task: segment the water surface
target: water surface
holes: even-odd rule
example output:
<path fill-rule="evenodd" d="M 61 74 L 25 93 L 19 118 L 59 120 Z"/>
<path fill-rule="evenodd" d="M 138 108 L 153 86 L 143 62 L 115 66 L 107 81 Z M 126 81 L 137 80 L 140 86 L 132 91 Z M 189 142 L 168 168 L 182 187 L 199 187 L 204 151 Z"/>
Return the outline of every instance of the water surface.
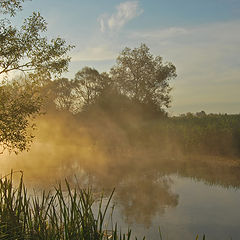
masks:
<path fill-rule="evenodd" d="M 149 239 L 159 239 L 158 227 L 160 226 L 164 239 L 170 239 L 174 240 L 181 239 L 195 239 L 196 234 L 202 235 L 205 233 L 208 239 L 214 240 L 229 239 L 239 239 L 240 233 L 240 190 L 232 187 L 228 188 L 206 184 L 202 181 L 197 181 L 191 178 L 182 177 L 175 175 L 170 176 L 173 182 L 171 186 L 171 191 L 176 194 L 178 194 L 178 203 L 174 206 L 162 206 L 160 205 L 157 211 L 155 206 L 151 207 L 156 210 L 155 212 L 147 211 L 144 215 L 144 210 L 136 209 L 132 209 L 133 214 L 126 214 L 126 212 L 123 205 L 117 203 L 116 212 L 116 220 L 123 226 L 129 225 L 133 230 L 136 235 L 141 236 L 145 235 Z M 155 201 L 161 203 L 161 196 Z M 149 223 L 149 213 L 152 216 Z"/>
<path fill-rule="evenodd" d="M 113 219 L 123 231 L 127 231 L 128 227 L 133 230 L 133 235 L 140 237 L 145 236 L 149 239 L 159 239 L 158 227 L 160 226 L 163 237 L 170 240 L 189 239 L 195 239 L 196 235 L 206 234 L 208 240 L 216 240 L 239 239 L 240 233 L 240 169 L 239 160 L 234 160 L 210 157 L 169 157 L 150 151 L 142 151 L 128 148 L 124 151 L 114 150 L 113 154 L 111 148 L 108 154 L 91 146 L 88 139 L 83 139 L 79 148 L 75 148 L 70 141 L 67 152 L 59 142 L 54 148 L 47 142 L 36 144 L 29 153 L 24 154 L 19 157 L 8 156 L 0 159 L 1 171 L 8 172 L 11 168 L 17 170 L 21 168 L 24 172 L 24 177 L 28 188 L 51 188 L 62 179 L 67 178 L 71 184 L 75 184 L 76 180 L 84 187 L 90 185 L 97 193 L 104 191 L 108 196 L 115 187 L 114 197 L 112 202 L 115 206 Z M 45 152 L 39 152 L 42 148 Z"/>

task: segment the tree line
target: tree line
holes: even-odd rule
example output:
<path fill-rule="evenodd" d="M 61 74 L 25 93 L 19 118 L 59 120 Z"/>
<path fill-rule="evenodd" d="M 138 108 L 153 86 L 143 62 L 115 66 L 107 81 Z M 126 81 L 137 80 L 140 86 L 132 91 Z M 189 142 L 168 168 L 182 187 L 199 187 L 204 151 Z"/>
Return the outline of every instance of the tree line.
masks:
<path fill-rule="evenodd" d="M 112 67 L 108 73 L 104 72 L 100 74 L 95 68 L 85 67 L 76 73 L 74 79 L 61 78 L 51 82 L 49 87 L 55 95 L 55 101 L 58 108 L 68 110 L 75 113 L 85 110 L 94 104 L 98 104 L 107 98 L 108 101 L 114 98 L 119 98 L 123 101 L 140 105 L 151 108 L 153 112 L 162 112 L 169 107 L 171 99 L 169 93 L 171 89 L 168 81 L 176 77 L 176 67 L 171 63 L 163 63 L 161 56 L 155 57 L 150 53 L 150 49 L 144 44 L 141 44 L 140 47 L 132 49 L 128 48 L 124 49 L 117 58 L 116 65 Z"/>
<path fill-rule="evenodd" d="M 95 68 L 85 67 L 76 73 L 74 79 L 69 80 L 61 77 L 62 73 L 66 72 L 70 61 L 69 52 L 74 46 L 68 45 L 65 40 L 61 38 L 49 39 L 44 34 L 47 30 L 47 23 L 40 13 L 36 12 L 24 20 L 22 26 L 18 28 L 12 24 L 11 19 L 14 18 L 18 11 L 21 11 L 24 0 L 4 0 L 0 2 L 0 77 L 1 81 L 0 86 L 0 142 L 3 149 L 14 149 L 15 151 L 27 149 L 33 136 L 28 130 L 34 128 L 34 124 L 31 126 L 31 119 L 40 114 L 46 95 L 48 99 L 48 105 L 52 100 L 58 109 L 67 110 L 73 113 L 77 113 L 91 108 L 92 106 L 102 104 L 107 107 L 106 103 L 113 102 L 118 102 L 118 106 L 110 106 L 117 109 L 121 104 L 127 107 L 132 104 L 136 104 L 140 106 L 144 106 L 154 112 L 165 112 L 171 102 L 169 81 L 176 77 L 176 67 L 171 63 L 164 63 L 160 56 L 155 57 L 150 53 L 150 49 L 144 44 L 137 48 L 131 49 L 126 47 L 116 59 L 116 65 L 111 68 L 109 72 L 99 73 Z M 23 73 L 22 77 L 12 79 L 9 77 L 11 72 L 18 73 Z"/>

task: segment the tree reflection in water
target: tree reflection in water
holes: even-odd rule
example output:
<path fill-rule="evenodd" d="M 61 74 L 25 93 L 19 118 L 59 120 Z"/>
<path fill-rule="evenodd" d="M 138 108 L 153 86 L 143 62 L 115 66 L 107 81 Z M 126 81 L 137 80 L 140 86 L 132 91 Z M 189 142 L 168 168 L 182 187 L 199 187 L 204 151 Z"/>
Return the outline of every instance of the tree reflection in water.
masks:
<path fill-rule="evenodd" d="M 60 180 L 66 178 L 73 183 L 76 181 L 75 174 L 80 185 L 85 186 L 91 185 L 94 191 L 99 192 L 103 190 L 107 193 L 116 187 L 115 200 L 121 207 L 123 214 L 128 222 L 136 222 L 150 225 L 152 220 L 155 215 L 163 213 L 165 208 L 177 206 L 179 198 L 177 194 L 170 191 L 173 184 L 169 175 L 174 174 L 198 179 L 206 182 L 210 184 L 215 184 L 227 187 L 240 187 L 240 166 L 239 161 L 198 156 L 188 156 L 178 153 L 176 146 L 170 144 L 164 140 L 152 138 L 151 136 L 146 137 L 132 125 L 131 130 L 134 134 L 124 130 L 118 125 L 112 121 L 105 120 L 105 127 L 98 122 L 98 125 L 82 127 L 76 119 L 64 115 L 59 117 L 58 125 L 56 125 L 56 115 L 48 116 L 47 121 L 40 121 L 38 125 L 39 130 L 37 140 L 33 145 L 30 152 L 22 154 L 18 156 L 8 155 L 2 156 L 0 160 L 2 174 L 10 171 L 11 169 L 24 171 L 26 186 L 41 188 L 48 188 L 54 185 Z"/>

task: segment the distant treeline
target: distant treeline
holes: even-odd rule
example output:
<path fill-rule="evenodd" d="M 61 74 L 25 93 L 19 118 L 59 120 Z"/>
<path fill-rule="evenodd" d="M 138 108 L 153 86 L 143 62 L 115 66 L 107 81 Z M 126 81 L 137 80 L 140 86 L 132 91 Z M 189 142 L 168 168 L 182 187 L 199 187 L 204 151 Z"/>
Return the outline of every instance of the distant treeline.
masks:
<path fill-rule="evenodd" d="M 234 114 L 230 115 L 226 114 L 205 114 L 202 110 L 202 112 L 195 114 L 190 114 L 182 115 L 178 117 L 173 117 L 169 118 L 167 124 L 169 133 L 179 144 L 179 146 L 183 152 L 215 155 L 226 156 L 240 156 L 240 114 Z"/>
<path fill-rule="evenodd" d="M 72 90 L 68 88 L 69 80 L 65 79 L 61 79 L 51 83 L 52 94 L 52 98 L 48 98 L 46 106 L 48 110 L 57 108 L 60 111 L 69 113 L 82 124 L 89 129 L 94 139 L 99 142 L 104 142 L 104 147 L 109 144 L 110 148 L 121 148 L 120 141 L 124 142 L 123 147 L 130 146 L 136 149 L 146 149 L 153 152 L 165 152 L 166 155 L 170 156 L 178 154 L 196 154 L 220 156 L 233 157 L 240 157 L 240 114 L 207 114 L 203 111 L 194 114 L 192 113 L 183 114 L 179 116 L 170 117 L 163 108 L 157 108 L 155 103 L 147 102 L 141 102 L 135 99 L 129 98 L 126 93 L 122 93 L 109 86 L 96 95 L 94 101 L 81 105 L 82 103 L 78 103 L 79 98 L 69 95 Z M 123 140 L 116 134 L 112 135 L 112 131 L 116 133 L 120 130 L 125 132 L 127 136 Z M 110 136 L 105 135 L 109 127 L 113 128 Z M 118 138 L 118 140 L 114 147 L 114 138 Z M 114 127 L 109 125 L 109 122 L 114 123 Z M 102 138 L 102 130 L 104 133 L 104 141 Z M 82 110 L 73 111 L 74 108 Z"/>
<path fill-rule="evenodd" d="M 176 77 L 176 68 L 172 63 L 168 62 L 164 63 L 160 56 L 154 57 L 150 52 L 148 47 L 144 43 L 138 48 L 131 49 L 126 47 L 116 59 L 116 65 L 111 68 L 109 72 L 99 73 L 96 69 L 89 67 L 85 67 L 76 73 L 74 79 L 61 78 L 47 81 L 44 79 L 42 93 L 53 99 L 58 109 L 67 110 L 75 114 L 98 106 L 102 108 L 113 108 L 117 107 L 120 111 L 124 108 L 128 107 L 132 104 L 136 104 L 150 110 L 152 113 L 163 112 L 169 107 L 171 100 L 170 94 L 171 89 L 169 81 Z M 109 101 L 113 103 L 109 105 Z"/>
<path fill-rule="evenodd" d="M 164 63 L 160 56 L 154 57 L 144 43 L 139 48 L 130 49 L 126 47 L 117 58 L 116 65 L 112 67 L 108 73 L 99 73 L 95 68 L 85 67 L 78 71 L 73 79 L 59 78 L 54 80 L 45 78 L 23 79 L 18 79 L 0 88 L 0 98 L 2 106 L 0 106 L 0 139 L 3 149 L 21 151 L 29 147 L 33 137 L 29 132 L 29 128 L 35 128 L 28 119 L 41 112 L 51 113 L 56 121 L 56 125 L 60 125 L 62 116 L 67 115 L 69 119 L 67 124 L 72 126 L 68 134 L 82 126 L 86 128 L 91 136 L 102 149 L 111 152 L 114 159 L 116 152 L 128 150 L 133 153 L 143 152 L 147 156 L 155 155 L 168 158 L 173 156 L 191 154 L 215 155 L 231 157 L 240 157 L 240 115 L 214 114 L 207 114 L 203 111 L 195 114 L 189 113 L 174 117 L 169 117 L 167 111 L 170 106 L 171 98 L 170 94 L 171 88 L 169 81 L 176 77 L 176 68 L 171 62 Z"/>
<path fill-rule="evenodd" d="M 101 143 L 103 148 L 116 149 L 120 149 L 123 151 L 127 149 L 134 149 L 135 152 L 140 151 L 151 152 L 150 156 L 154 153 L 159 156 L 163 155 L 169 157 L 189 154 L 198 155 L 206 155 L 230 157 L 240 157 L 240 114 L 205 114 L 205 112 L 183 114 L 179 116 L 168 116 L 166 112 L 157 111 L 149 105 L 142 104 L 131 101 L 120 95 L 106 95 L 101 98 L 94 104 L 90 105 L 82 111 L 75 114 L 70 113 L 75 120 L 81 125 L 87 128 L 91 135 L 99 144 Z M 57 112 L 70 112 L 65 110 L 57 110 Z M 122 135 L 123 131 L 124 137 Z"/>
<path fill-rule="evenodd" d="M 172 63 L 168 62 L 164 63 L 160 56 L 153 56 L 148 48 L 145 44 L 141 44 L 139 48 L 125 48 L 116 59 L 116 65 L 111 68 L 108 73 L 104 72 L 100 74 L 96 69 L 89 67 L 85 67 L 76 73 L 74 79 L 60 78 L 58 74 L 65 70 L 70 58 L 62 59 L 61 56 L 72 47 L 70 46 L 63 47 L 65 42 L 58 39 L 57 43 L 54 42 L 54 47 L 47 46 L 54 54 L 54 61 L 50 62 L 53 55 L 46 53 L 47 58 L 42 59 L 38 47 L 37 51 L 25 49 L 23 50 L 29 53 L 26 55 L 33 57 L 34 61 L 27 64 L 27 67 L 31 66 L 28 74 L 10 81 L 0 83 L 0 151 L 6 149 L 17 152 L 29 149 L 33 135 L 28 132 L 36 126 L 31 124 L 29 120 L 37 116 L 44 105 L 47 112 L 52 107 L 62 110 L 68 111 L 74 114 L 89 111 L 99 107 L 108 111 L 108 108 L 117 108 L 121 113 L 122 109 L 134 104 L 150 109 L 152 113 L 164 113 L 169 106 L 171 99 L 169 93 L 171 89 L 169 81 L 176 77 L 176 68 Z M 13 64 L 14 69 L 19 69 L 24 72 L 23 68 L 11 61 L 3 64 L 7 68 L 0 73 L 6 73 L 13 68 L 8 69 L 9 65 Z M 58 40 L 60 47 L 60 53 L 58 52 Z M 13 59 L 20 60 L 14 54 Z M 40 42 L 45 41 L 44 37 Z M 35 62 L 40 63 L 35 66 Z M 33 55 L 29 54 L 33 51 Z M 61 58 L 58 63 L 58 58 Z M 39 59 L 37 62 L 35 58 Z"/>
<path fill-rule="evenodd" d="M 140 148 L 152 149 L 153 152 L 159 151 L 164 152 L 168 156 L 174 156 L 179 154 L 188 155 L 207 155 L 231 157 L 240 157 L 240 114 L 202 114 L 192 114 L 170 117 L 166 115 L 150 115 L 152 116 L 147 118 L 142 111 L 141 114 L 137 113 L 135 108 L 131 113 L 121 114 L 117 116 L 112 113 L 111 115 L 111 119 L 121 125 L 122 129 L 125 129 L 128 134 L 128 138 L 132 145 L 136 145 Z"/>

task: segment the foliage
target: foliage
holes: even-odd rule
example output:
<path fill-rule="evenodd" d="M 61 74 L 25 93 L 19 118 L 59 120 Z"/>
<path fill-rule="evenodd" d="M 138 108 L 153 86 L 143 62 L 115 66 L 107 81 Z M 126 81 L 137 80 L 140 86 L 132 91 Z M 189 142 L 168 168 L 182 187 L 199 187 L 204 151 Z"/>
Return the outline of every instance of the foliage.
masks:
<path fill-rule="evenodd" d="M 30 120 L 34 118 L 35 115 L 40 113 L 41 103 L 41 99 L 38 93 L 38 85 L 35 84 L 26 79 L 24 80 L 17 79 L 0 87 L 0 143 L 2 151 L 5 149 L 11 150 L 16 153 L 25 149 L 28 149 L 30 143 L 31 143 L 33 136 L 30 131 L 30 129 L 34 129 L 35 125 L 31 124 Z"/>
<path fill-rule="evenodd" d="M 107 73 L 99 73 L 95 68 L 85 67 L 79 71 L 75 74 L 75 78 L 71 80 L 66 78 L 59 78 L 49 82 L 43 86 L 42 91 L 43 96 L 47 97 L 46 105 L 49 107 L 52 106 L 52 102 L 54 102 L 57 109 L 60 110 L 69 111 L 73 113 L 80 113 L 83 109 L 85 110 L 90 106 L 98 102 L 103 92 L 110 90 L 112 82 L 110 78 Z"/>
<path fill-rule="evenodd" d="M 160 56 L 155 57 L 149 52 L 149 48 L 143 43 L 139 48 L 135 48 L 132 50 L 129 48 L 125 48 L 120 54 L 117 59 L 117 64 L 111 70 L 111 76 L 114 82 L 117 86 L 121 93 L 127 96 L 135 102 L 142 103 L 148 105 L 154 105 L 158 109 L 162 109 L 166 107 L 169 107 L 170 99 L 169 93 L 171 89 L 169 85 L 169 80 L 176 77 L 176 70 L 175 66 L 171 63 L 163 64 L 162 59 Z"/>
<path fill-rule="evenodd" d="M 188 114 L 184 116 L 174 117 L 170 117 L 163 119 L 159 119 L 155 118 L 150 121 L 146 121 L 140 131 L 142 136 L 144 136 L 142 142 L 148 142 L 152 148 L 158 148 L 160 143 L 163 149 L 169 149 L 168 156 L 170 157 L 175 154 L 181 153 L 182 156 L 186 156 L 190 155 L 197 156 L 218 156 L 234 158 L 238 158 L 240 155 L 240 115 L 238 114 L 233 115 L 221 114 L 211 114 L 200 116 L 197 114 Z M 138 142 L 138 138 L 134 138 L 134 141 Z"/>
<path fill-rule="evenodd" d="M 72 80 L 63 79 L 55 81 L 53 90 L 57 96 L 55 100 L 59 109 L 69 110 L 76 113 L 84 110 L 96 108 L 115 109 L 121 109 L 123 104 L 125 108 L 138 108 L 148 116 L 150 112 L 155 114 L 159 112 L 162 116 L 166 108 L 169 107 L 170 99 L 169 93 L 171 89 L 168 81 L 176 77 L 176 67 L 171 63 L 164 64 L 160 56 L 155 57 L 149 52 L 149 48 L 143 43 L 140 47 L 132 50 L 129 48 L 125 48 L 121 53 L 117 59 L 117 65 L 112 68 L 109 74 L 104 72 L 100 74 L 95 68 L 85 67 L 76 73 L 74 79 Z"/>
<path fill-rule="evenodd" d="M 168 81 L 176 77 L 176 67 L 171 63 L 164 64 L 160 56 L 155 57 L 149 52 L 149 48 L 143 43 L 140 47 L 132 50 L 129 47 L 124 49 L 117 59 L 117 65 L 111 69 L 110 74 L 104 73 L 99 73 L 95 68 L 85 67 L 76 73 L 74 80 L 69 80 L 65 79 L 65 89 L 61 87 L 60 100 L 64 98 L 69 99 L 68 104 L 64 104 L 60 109 L 70 109 L 77 109 L 76 113 L 84 109 L 89 109 L 90 106 L 100 107 L 103 102 L 106 108 L 119 109 L 121 104 L 120 101 L 115 101 L 114 98 L 121 99 L 126 103 L 127 101 L 129 105 L 125 108 L 141 108 L 148 115 L 149 112 L 156 113 L 163 113 L 165 108 L 169 107 L 170 99 L 169 93 L 171 89 Z M 108 101 L 116 104 L 117 105 L 106 106 Z M 58 85 L 64 82 L 57 80 L 55 84 Z"/>
<path fill-rule="evenodd" d="M 14 27 L 9 19 L 4 18 L 0 19 L 0 144 L 3 149 L 7 149 L 16 151 L 21 151 L 28 148 L 33 136 L 29 131 L 29 127 L 34 127 L 30 123 L 31 119 L 40 112 L 40 96 L 36 92 L 37 86 L 36 82 L 45 82 L 50 79 L 52 75 L 56 76 L 67 70 L 70 59 L 67 55 L 72 46 L 66 44 L 65 40 L 58 37 L 49 41 L 43 34 L 47 29 L 47 23 L 40 14 L 33 12 L 24 22 L 20 28 Z M 25 0 L 0 0 L 0 11 L 4 14 L 10 14 L 11 17 L 15 16 L 16 12 L 22 9 L 22 4 Z M 20 72 L 28 79 L 24 82 L 18 83 L 17 80 L 8 81 L 10 72 Z"/>
<path fill-rule="evenodd" d="M 40 13 L 34 13 L 26 19 L 20 29 L 18 29 L 12 25 L 10 21 L 5 19 L 1 19 L 0 26 L 0 74 L 6 74 L 14 70 L 16 71 L 27 72 L 36 75 L 45 74 L 43 75 L 49 78 L 53 73 L 55 75 L 60 74 L 67 69 L 70 58 L 66 54 L 71 48 L 71 46 L 67 46 L 65 40 L 60 38 L 52 39 L 49 43 L 46 37 L 41 34 L 47 30 L 47 25 Z"/>
<path fill-rule="evenodd" d="M 12 17 L 13 16 L 15 15 L 17 10 L 22 10 L 22 3 L 26 0 L 1 0 L 0 3 L 0 13 L 3 12 L 1 13 L 5 14 L 9 13 Z"/>
<path fill-rule="evenodd" d="M 75 85 L 74 85 L 73 81 L 70 81 L 66 78 L 59 78 L 61 79 L 57 79 L 54 81 L 50 82 L 48 86 L 44 86 L 51 92 L 47 96 L 51 98 L 47 100 L 49 101 L 53 101 L 56 105 L 56 108 L 60 110 L 66 110 L 72 112 L 74 112 L 74 105 L 76 105 L 75 102 L 77 100 L 77 96 L 73 94 L 74 89 Z"/>
<path fill-rule="evenodd" d="M 225 156 L 240 156 L 240 115 L 238 114 L 233 115 L 221 114 L 203 114 L 203 111 L 202 114 L 197 113 L 196 115 L 192 114 L 188 114 L 185 116 L 175 117 L 171 119 L 169 126 L 176 140 L 179 142 L 183 152 L 193 152 L 205 154 Z"/>
<path fill-rule="evenodd" d="M 100 199 L 93 195 L 91 189 L 84 189 L 77 187 L 71 187 L 66 179 L 64 187 L 60 184 L 56 187 L 54 192 L 48 192 L 36 193 L 33 195 L 29 195 L 23 181 L 23 174 L 21 177 L 18 187 L 14 188 L 13 175 L 13 171 L 9 177 L 0 178 L 0 240 L 6 240 L 10 239 L 23 240 L 43 240 L 87 240 L 91 239 L 96 240 L 105 240 L 109 239 L 116 240 L 128 240 L 132 239 L 130 229 L 126 234 L 121 232 L 117 224 L 112 225 L 111 229 L 107 229 L 108 225 L 105 224 L 109 209 L 110 203 L 114 192 L 113 190 L 108 199 L 104 198 L 101 194 Z M 163 239 L 160 227 L 159 229 L 160 239 Z M 114 213 L 110 212 L 110 217 Z M 203 240 L 206 238 L 204 234 Z M 199 239 L 198 234 L 196 239 Z M 136 236 L 134 239 L 137 240 Z"/>
<path fill-rule="evenodd" d="M 225 157 L 233 159 L 240 157 L 240 114 L 231 115 L 223 114 L 208 114 L 201 116 L 193 114 L 185 116 L 173 117 L 163 117 L 147 115 L 145 110 L 129 103 L 123 99 L 119 98 L 114 98 L 114 100 L 100 103 L 101 108 L 92 108 L 90 112 L 86 113 L 78 113 L 86 121 L 86 127 L 96 141 L 103 142 L 100 148 L 115 148 L 119 151 L 127 151 L 139 152 L 143 151 L 146 156 L 156 155 L 160 160 L 161 158 L 172 159 L 185 158 L 189 156 L 205 156 L 220 157 Z M 109 128 L 109 124 L 113 128 L 109 133 L 105 130 Z M 124 132 L 124 137 L 123 139 L 120 132 Z M 115 104 L 119 106 L 117 109 L 114 108 Z M 120 145 L 124 145 L 122 150 Z M 105 136 L 103 140 L 102 134 Z"/>
<path fill-rule="evenodd" d="M 73 81 L 74 81 L 75 87 L 75 93 L 78 97 L 82 103 L 83 106 L 93 104 L 101 93 L 101 92 L 112 84 L 112 80 L 111 79 L 108 75 L 107 73 L 102 73 L 100 74 L 96 69 L 87 67 L 84 67 L 82 70 L 77 72 Z"/>
<path fill-rule="evenodd" d="M 103 196 L 100 197 L 97 212 L 94 211 L 94 206 L 97 207 L 97 199 L 94 199 L 93 195 L 90 189 L 82 189 L 78 187 L 71 187 L 66 180 L 65 185 L 56 187 L 54 192 L 43 193 L 30 197 L 23 183 L 22 176 L 17 190 L 13 186 L 12 173 L 9 178 L 4 178 L 0 179 L 0 239 L 21 239 L 70 240 L 87 240 L 91 239 L 100 240 L 110 238 L 114 240 L 121 239 L 130 239 L 131 235 L 131 231 L 126 234 L 118 233 L 118 229 L 117 225 L 111 230 L 104 229 L 106 215 L 113 193 L 110 196 L 106 204 L 103 204 Z"/>
<path fill-rule="evenodd" d="M 100 74 L 96 71 L 90 68 L 99 79 L 91 79 L 92 85 L 88 81 L 88 77 L 90 78 L 92 73 L 83 75 L 77 80 L 71 80 L 63 79 L 52 82 L 54 91 L 59 91 L 54 98 L 58 108 L 63 110 L 67 110 L 75 114 L 76 120 L 82 119 L 85 122 L 91 124 L 85 128 L 92 133 L 91 126 L 102 126 L 103 130 L 108 127 L 109 121 L 118 126 L 126 133 L 133 145 L 144 145 L 139 149 L 144 149 L 143 146 L 148 145 L 153 151 L 161 145 L 161 149 L 173 149 L 169 154 L 180 152 L 183 154 L 188 154 L 237 157 L 240 156 L 240 115 L 214 114 L 207 114 L 203 111 L 199 112 L 195 114 L 191 113 L 184 114 L 178 117 L 168 117 L 164 111 L 158 111 L 152 106 L 148 104 L 136 102 L 120 92 L 113 80 L 106 81 L 106 86 L 101 88 Z M 85 84 L 89 84 L 89 102 L 84 104 L 78 94 L 77 89 Z M 94 133 L 94 139 L 99 138 Z M 126 138 L 122 141 L 126 142 Z M 174 146 L 177 150 L 173 150 Z M 131 126 L 134 126 L 132 131 Z M 99 131 L 95 130 L 101 135 Z M 138 132 L 142 135 L 136 134 Z"/>

